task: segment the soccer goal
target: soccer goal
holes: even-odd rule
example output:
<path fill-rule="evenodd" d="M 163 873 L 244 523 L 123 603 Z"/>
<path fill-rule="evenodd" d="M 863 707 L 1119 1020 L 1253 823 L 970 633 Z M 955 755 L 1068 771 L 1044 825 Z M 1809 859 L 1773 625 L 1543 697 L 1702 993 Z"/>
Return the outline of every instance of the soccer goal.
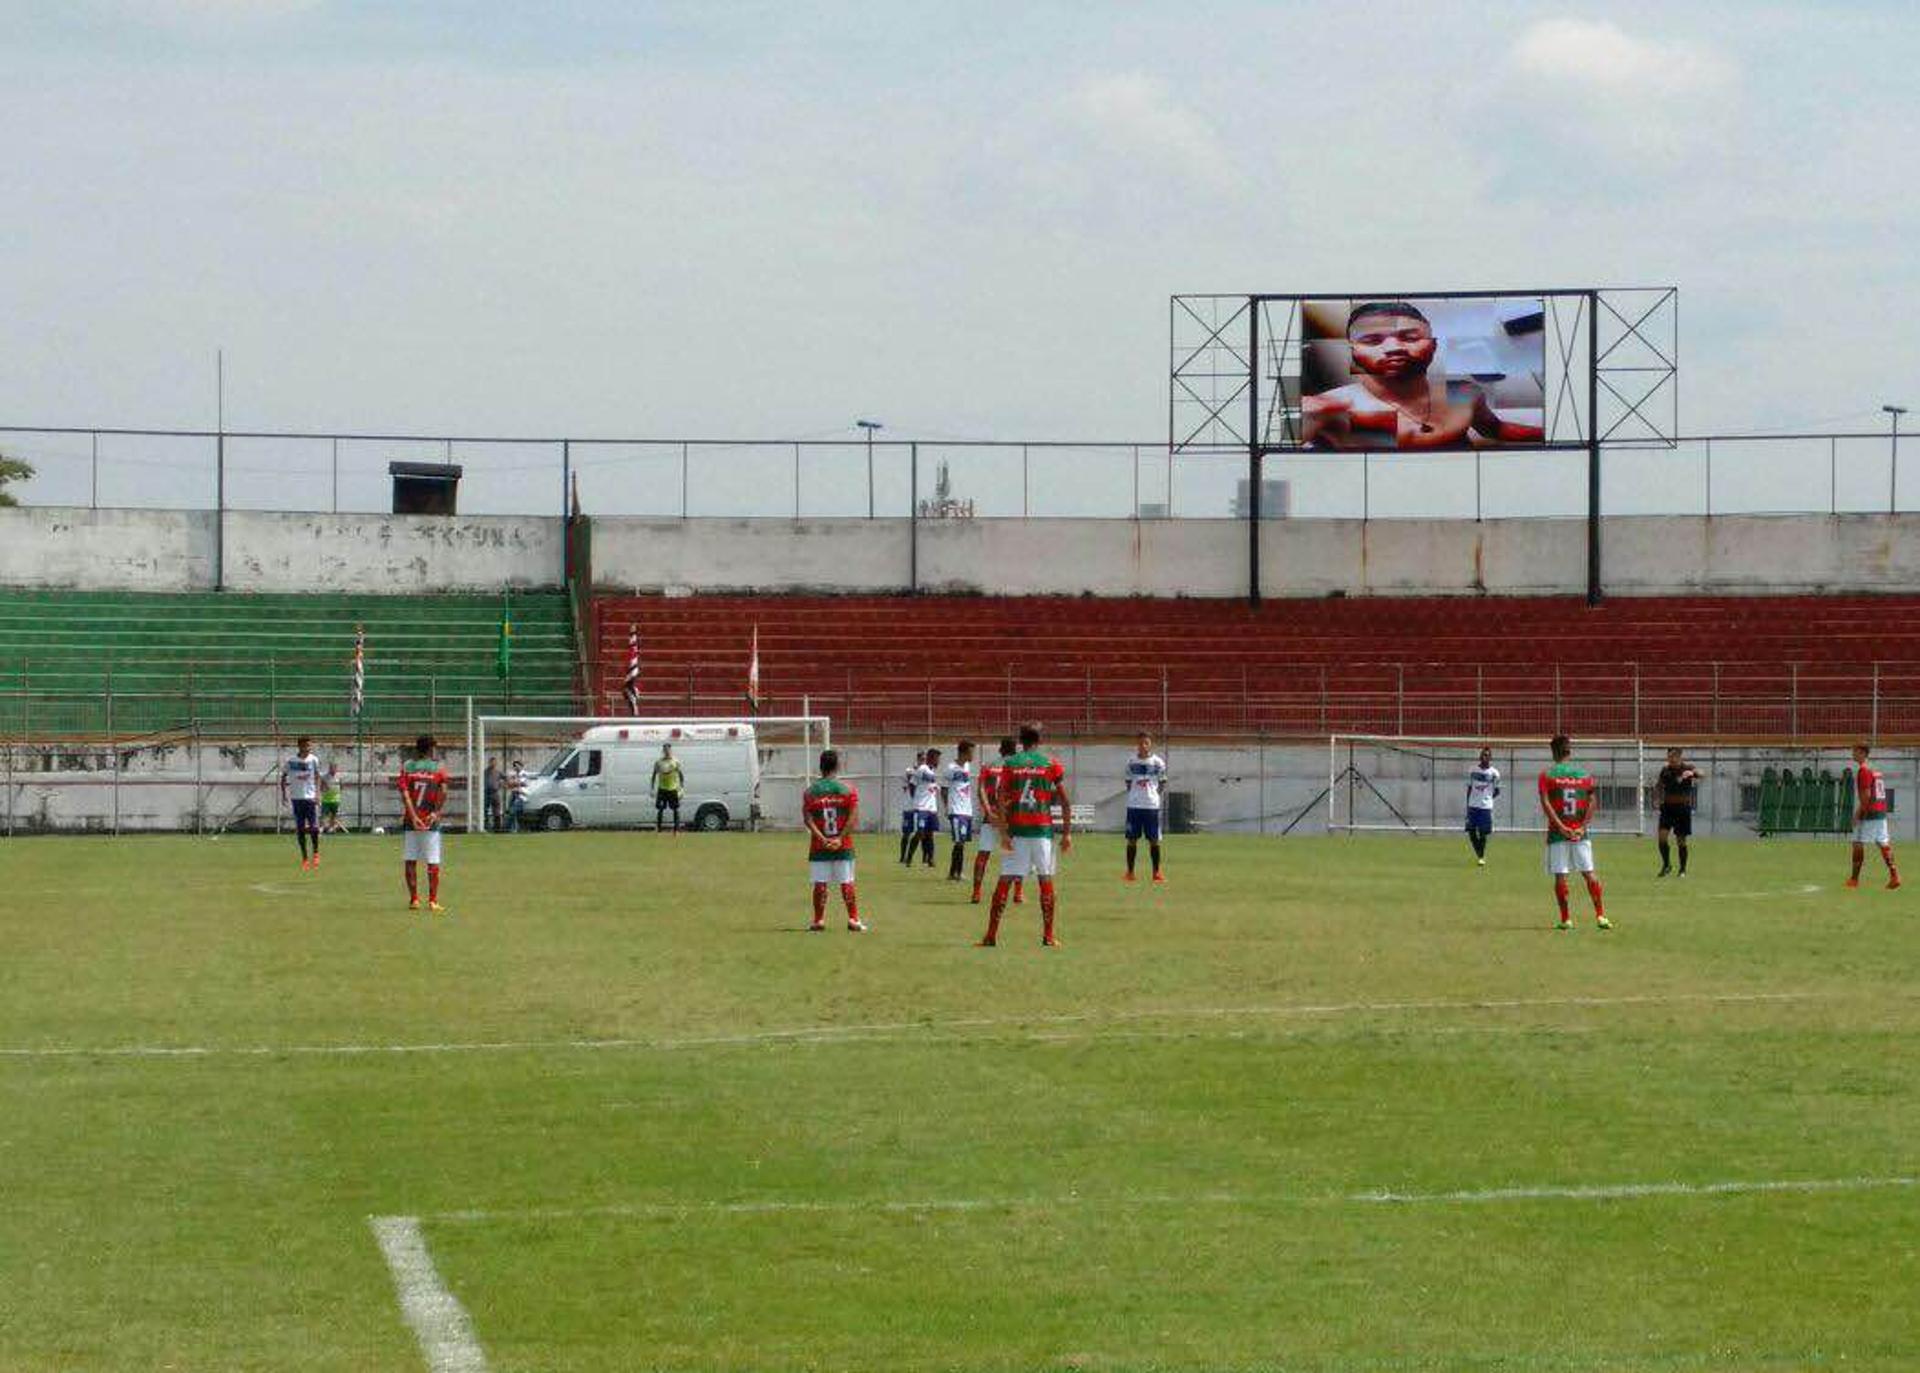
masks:
<path fill-rule="evenodd" d="M 1481 749 L 1490 749 L 1500 777 L 1494 813 L 1496 830 L 1545 833 L 1545 824 L 1539 808 L 1537 778 L 1552 762 L 1547 742 L 1534 740 L 1334 734 L 1329 739 L 1326 804 L 1329 831 L 1451 832 L 1464 826 L 1469 771 L 1477 765 Z M 1638 739 L 1575 739 L 1574 760 L 1592 769 L 1597 782 L 1597 805 L 1589 831 L 1598 834 L 1645 834 L 1647 818 L 1646 745 Z"/>
<path fill-rule="evenodd" d="M 504 793 L 496 809 L 512 829 L 652 828 L 656 820 L 655 765 L 668 747 L 683 767 L 683 822 L 688 829 L 723 830 L 798 823 L 801 793 L 816 777 L 817 750 L 831 746 L 831 720 L 825 715 L 726 718 L 480 715 L 471 717 L 467 750 L 468 828 L 472 833 L 492 830 L 484 776 L 489 762 L 496 764 Z M 520 814 L 512 816 L 510 782 L 517 763 L 526 773 Z"/>

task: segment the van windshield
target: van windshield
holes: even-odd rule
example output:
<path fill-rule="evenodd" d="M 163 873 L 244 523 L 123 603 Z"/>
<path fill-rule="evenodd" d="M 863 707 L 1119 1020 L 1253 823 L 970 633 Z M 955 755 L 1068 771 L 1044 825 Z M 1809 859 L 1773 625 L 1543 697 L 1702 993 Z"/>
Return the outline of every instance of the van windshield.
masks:
<path fill-rule="evenodd" d="M 572 745 L 568 745 L 559 749 L 548 758 L 537 770 L 536 776 L 551 776 L 557 773 L 560 768 L 573 753 L 576 747 Z"/>

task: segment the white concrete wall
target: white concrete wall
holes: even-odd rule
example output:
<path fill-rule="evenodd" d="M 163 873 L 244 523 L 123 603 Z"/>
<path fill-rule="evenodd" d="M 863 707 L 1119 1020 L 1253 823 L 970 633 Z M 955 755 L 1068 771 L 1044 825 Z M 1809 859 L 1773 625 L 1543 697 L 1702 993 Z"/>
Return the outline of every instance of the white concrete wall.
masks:
<path fill-rule="evenodd" d="M 559 587 L 563 574 L 562 524 L 558 517 L 331 515 L 236 512 L 227 515 L 226 585 L 236 591 L 408 594 Z"/>
<path fill-rule="evenodd" d="M 211 512 L 123 510 L 97 510 L 73 507 L 0 508 L 0 586 L 127 591 L 185 591 L 211 587 L 214 550 L 213 519 Z"/>
<path fill-rule="evenodd" d="M 421 517 L 231 512 L 226 523 L 226 581 L 231 590 L 390 593 L 554 587 L 561 576 L 561 523 L 552 517 Z M 1920 514 L 1769 517 L 1616 516 L 1604 526 L 1603 569 L 1607 590 L 1622 595 L 1911 591 L 1920 586 Z M 955 593 L 1234 597 L 1246 592 L 1247 528 L 1234 521 L 1018 520 L 925 521 L 919 531 L 919 584 L 924 590 Z M 1261 534 L 1263 591 L 1270 596 L 1492 594 L 1581 594 L 1586 576 L 1585 522 L 1576 518 L 1497 521 L 1269 521 Z M 620 590 L 890 592 L 910 586 L 911 533 L 899 520 L 595 520 L 595 573 L 602 588 Z M 0 585 L 167 591 L 212 587 L 213 523 L 210 513 L 37 508 L 0 511 Z"/>
<path fill-rule="evenodd" d="M 225 581 L 235 591 L 393 594 L 558 587 L 562 578 L 562 524 L 556 517 L 420 517 L 229 512 L 226 518 Z M 107 510 L 61 507 L 0 508 L 0 586 L 164 592 L 207 590 L 214 586 L 214 518 L 210 512 Z"/>

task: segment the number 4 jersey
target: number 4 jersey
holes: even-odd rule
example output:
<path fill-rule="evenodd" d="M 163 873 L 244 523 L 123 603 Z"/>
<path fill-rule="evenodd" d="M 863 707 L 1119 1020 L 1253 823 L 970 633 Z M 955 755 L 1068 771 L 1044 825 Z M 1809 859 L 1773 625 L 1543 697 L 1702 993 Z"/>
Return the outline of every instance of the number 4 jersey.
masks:
<path fill-rule="evenodd" d="M 857 791 L 851 786 L 835 779 L 822 779 L 808 787 L 803 800 L 804 814 L 810 825 L 822 835 L 839 841 L 839 848 L 824 849 L 810 831 L 810 861 L 829 861 L 852 858 L 853 854 L 852 820 L 858 801 Z"/>

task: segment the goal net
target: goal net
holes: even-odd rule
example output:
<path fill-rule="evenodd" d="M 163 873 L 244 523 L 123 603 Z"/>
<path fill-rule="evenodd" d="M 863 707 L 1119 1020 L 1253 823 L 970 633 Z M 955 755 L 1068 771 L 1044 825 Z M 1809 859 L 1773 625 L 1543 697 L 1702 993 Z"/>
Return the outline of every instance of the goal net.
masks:
<path fill-rule="evenodd" d="M 1330 831 L 1444 832 L 1462 829 L 1465 821 L 1468 775 L 1483 748 L 1491 750 L 1500 777 L 1494 824 L 1497 830 L 1545 833 L 1545 823 L 1538 804 L 1537 778 L 1552 762 L 1546 741 L 1336 734 L 1329 739 L 1327 812 Z M 1628 739 L 1576 739 L 1574 759 L 1592 769 L 1598 785 L 1596 809 L 1588 830 L 1597 834 L 1644 834 L 1647 820 L 1646 746 L 1643 741 Z"/>
<path fill-rule="evenodd" d="M 655 822 L 654 765 L 670 747 L 683 772 L 681 819 L 684 827 L 714 830 L 798 826 L 802 792 L 817 776 L 817 751 L 831 746 L 831 720 L 823 715 L 724 718 L 478 715 L 469 726 L 465 781 L 469 831 L 482 832 L 496 828 L 651 828 Z M 489 806 L 485 778 L 489 762 L 496 766 L 502 790 Z M 528 779 L 516 809 L 510 782 L 518 764 Z"/>

